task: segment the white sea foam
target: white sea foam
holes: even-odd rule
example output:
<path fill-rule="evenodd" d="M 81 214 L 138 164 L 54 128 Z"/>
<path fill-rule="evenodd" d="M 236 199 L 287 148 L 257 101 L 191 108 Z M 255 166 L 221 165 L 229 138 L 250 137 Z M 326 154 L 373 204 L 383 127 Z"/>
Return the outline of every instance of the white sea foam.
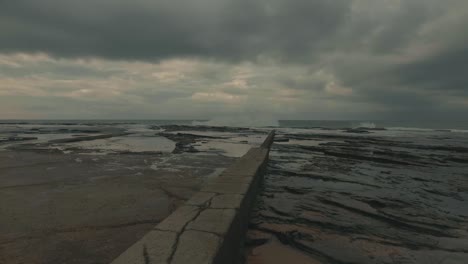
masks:
<path fill-rule="evenodd" d="M 426 128 L 408 127 L 389 127 L 385 128 L 388 130 L 399 131 L 409 131 L 426 132 L 431 132 L 436 130 L 434 129 Z"/>
<path fill-rule="evenodd" d="M 456 133 L 468 133 L 468 130 L 455 129 L 451 129 L 450 131 Z"/>
<path fill-rule="evenodd" d="M 375 124 L 376 123 L 368 122 L 361 122 L 358 126 L 358 128 L 368 128 L 373 129 L 377 127 Z"/>
<path fill-rule="evenodd" d="M 458 129 L 441 129 L 425 128 L 407 127 L 388 127 L 387 130 L 396 131 L 404 131 L 423 132 L 442 132 L 461 133 L 468 133 L 468 130 Z"/>

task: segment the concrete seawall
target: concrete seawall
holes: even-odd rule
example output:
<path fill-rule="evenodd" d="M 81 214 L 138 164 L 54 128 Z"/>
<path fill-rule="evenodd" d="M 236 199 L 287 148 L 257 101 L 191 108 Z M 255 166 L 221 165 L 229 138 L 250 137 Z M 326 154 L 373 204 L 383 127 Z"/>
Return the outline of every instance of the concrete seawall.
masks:
<path fill-rule="evenodd" d="M 249 215 L 255 199 L 258 188 L 263 178 L 263 172 L 268 160 L 269 151 L 274 137 L 274 131 L 272 131 L 260 147 L 251 149 L 218 177 L 204 187 L 189 200 L 128 249 L 112 262 L 112 264 L 158 264 L 162 263 L 173 264 L 223 264 L 238 263 L 243 242 L 249 219 Z"/>

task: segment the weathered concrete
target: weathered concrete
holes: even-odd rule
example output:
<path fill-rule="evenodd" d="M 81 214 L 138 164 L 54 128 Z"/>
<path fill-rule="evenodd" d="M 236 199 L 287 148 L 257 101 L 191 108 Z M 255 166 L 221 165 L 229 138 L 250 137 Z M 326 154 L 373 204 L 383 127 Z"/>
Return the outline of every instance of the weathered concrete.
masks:
<path fill-rule="evenodd" d="M 188 230 L 180 236 L 180 240 L 177 246 L 175 254 L 172 261 L 170 262 L 171 264 L 206 263 L 212 263 L 212 261 L 215 257 L 222 241 L 221 238 L 213 234 L 197 231 Z"/>
<path fill-rule="evenodd" d="M 250 186 L 250 184 L 243 183 L 237 182 L 224 183 L 222 182 L 216 182 L 209 184 L 203 188 L 202 187 L 202 191 L 207 192 L 212 192 L 220 194 L 242 194 L 246 193 Z"/>
<path fill-rule="evenodd" d="M 183 206 L 178 209 L 135 244 L 117 258 L 112 264 L 128 263 L 133 264 L 157 264 L 161 263 L 178 264 L 188 263 L 193 264 L 233 264 L 239 261 L 241 247 L 247 227 L 250 211 L 263 176 L 263 171 L 268 159 L 269 150 L 274 138 L 274 132 L 271 132 L 261 147 L 251 149 L 218 177 L 206 185 Z"/>
<path fill-rule="evenodd" d="M 198 207 L 208 202 L 215 194 L 210 194 L 206 197 L 200 197 L 198 202 L 193 200 L 198 190 L 210 180 L 216 178 L 221 172 L 219 168 L 226 168 L 238 159 L 215 155 L 172 155 L 168 154 L 158 155 L 142 153 L 126 154 L 88 155 L 77 153 L 64 154 L 60 151 L 0 150 L 0 263 L 15 264 L 33 263 L 40 264 L 68 264 L 109 263 L 149 232 L 177 209 L 182 207 L 188 199 L 195 202 Z"/>
<path fill-rule="evenodd" d="M 171 255 L 173 251 L 173 246 L 177 241 L 177 234 L 173 232 L 157 231 L 150 231 L 140 240 L 129 248 L 126 252 L 126 254 L 121 255 L 119 258 L 112 262 L 114 264 L 128 264 L 151 263 L 168 263 L 167 261 Z"/>
<path fill-rule="evenodd" d="M 231 223 L 236 215 L 236 210 L 232 209 L 214 209 L 208 208 L 210 209 L 203 210 L 198 217 L 187 226 L 187 229 L 192 230 L 203 231 L 216 234 L 222 236 L 226 234 L 229 228 Z"/>
<path fill-rule="evenodd" d="M 204 205 L 210 201 L 216 194 L 217 193 L 202 192 L 198 192 L 185 203 L 188 205 L 200 206 Z"/>
<path fill-rule="evenodd" d="M 241 205 L 244 198 L 244 196 L 243 195 L 235 194 L 222 194 L 224 195 L 219 195 L 215 197 L 211 200 L 211 204 L 210 207 L 213 208 L 222 208 L 239 209 Z"/>
<path fill-rule="evenodd" d="M 199 207 L 186 205 L 180 207 L 164 220 L 159 224 L 156 227 L 157 230 L 167 231 L 171 231 L 177 233 L 181 232 L 186 225 L 196 217 L 199 213 Z"/>

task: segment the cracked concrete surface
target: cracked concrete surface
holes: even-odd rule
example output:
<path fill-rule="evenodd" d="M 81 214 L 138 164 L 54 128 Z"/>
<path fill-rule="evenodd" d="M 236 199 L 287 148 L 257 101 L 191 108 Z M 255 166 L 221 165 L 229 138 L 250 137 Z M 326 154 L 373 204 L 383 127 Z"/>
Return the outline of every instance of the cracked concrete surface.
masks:
<path fill-rule="evenodd" d="M 154 229 L 159 232 L 171 232 L 176 239 L 168 239 L 163 236 L 155 236 L 151 233 L 146 235 L 139 241 L 120 255 L 112 264 L 145 264 L 149 263 L 154 264 L 165 263 L 176 264 L 189 263 L 196 264 L 219 263 L 237 263 L 240 253 L 241 246 L 247 227 L 249 212 L 253 203 L 260 179 L 262 170 L 267 161 L 269 149 L 274 137 L 273 131 L 265 140 L 266 144 L 259 148 L 253 148 L 225 171 L 211 183 L 203 187 L 201 191 L 197 193 L 183 206 L 178 209 Z M 171 248 L 171 253 L 164 251 L 157 258 L 143 257 L 147 243 L 156 245 L 165 244 L 164 249 Z M 144 242 L 151 238 L 157 241 Z"/>
<path fill-rule="evenodd" d="M 144 262 L 158 263 L 157 259 L 165 259 L 172 254 L 172 248 L 165 248 L 166 244 L 157 243 L 156 238 L 166 241 L 176 241 L 178 236 L 172 232 L 153 230 L 155 225 L 165 218 L 201 188 L 204 183 L 205 177 L 220 167 L 227 167 L 233 159 L 220 156 L 210 156 L 181 154 L 164 165 L 171 166 L 183 165 L 176 171 L 149 168 L 151 164 L 158 164 L 172 154 L 162 155 L 146 154 L 104 155 L 100 156 L 34 151 L 0 151 L 0 263 L 109 263 L 130 246 L 143 237 L 142 241 L 133 246 L 139 250 L 137 259 Z M 178 224 L 172 220 L 168 230 L 184 227 L 186 223 Z M 191 215 L 188 211 L 189 217 L 195 217 L 198 213 Z"/>

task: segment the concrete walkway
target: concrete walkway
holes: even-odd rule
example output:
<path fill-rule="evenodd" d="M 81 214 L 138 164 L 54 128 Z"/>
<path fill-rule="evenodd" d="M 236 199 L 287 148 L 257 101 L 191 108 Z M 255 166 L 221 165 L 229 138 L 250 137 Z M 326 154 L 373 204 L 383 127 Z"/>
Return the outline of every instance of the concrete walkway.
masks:
<path fill-rule="evenodd" d="M 260 148 L 253 148 L 217 178 L 203 188 L 156 227 L 112 262 L 112 264 L 157 264 L 161 263 L 184 264 L 237 263 L 241 254 L 240 252 L 247 227 L 249 215 L 252 206 L 263 175 L 263 170 L 268 160 L 269 150 L 274 138 L 274 130 L 268 136 Z"/>

